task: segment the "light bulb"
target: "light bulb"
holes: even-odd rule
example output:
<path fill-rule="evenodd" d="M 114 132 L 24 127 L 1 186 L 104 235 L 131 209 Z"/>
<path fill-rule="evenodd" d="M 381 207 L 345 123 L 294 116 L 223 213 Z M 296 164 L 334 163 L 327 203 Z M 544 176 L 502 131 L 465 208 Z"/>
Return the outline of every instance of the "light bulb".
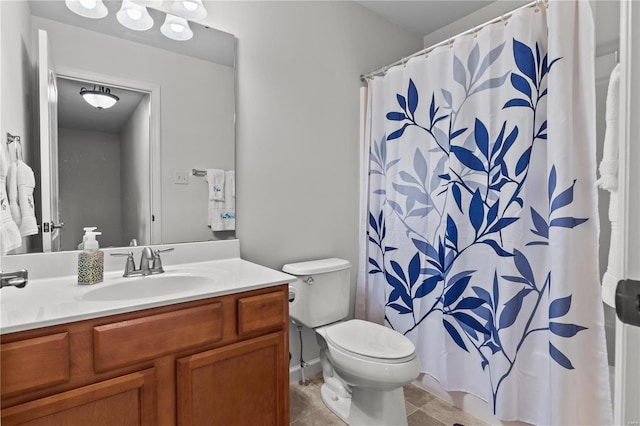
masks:
<path fill-rule="evenodd" d="M 170 7 L 171 9 L 171 13 L 182 18 L 192 20 L 199 20 L 203 19 L 207 16 L 207 12 L 203 4 L 202 0 L 173 0 Z"/>
<path fill-rule="evenodd" d="M 116 16 L 117 20 L 125 27 L 136 31 L 142 31 L 150 29 L 153 25 L 153 20 L 144 6 L 134 3 L 130 0 L 123 0 L 122 5 Z"/>
<path fill-rule="evenodd" d="M 85 8 L 89 10 L 94 10 L 97 4 L 96 0 L 79 0 L 79 3 Z"/>
<path fill-rule="evenodd" d="M 167 13 L 164 24 L 161 27 L 161 31 L 163 35 L 174 40 L 179 41 L 185 41 L 190 39 L 193 37 L 193 33 L 189 27 L 188 22 L 184 19 Z"/>
<path fill-rule="evenodd" d="M 188 10 L 189 11 L 193 11 L 197 9 L 198 5 L 196 2 L 192 1 L 184 0 L 186 1 L 183 1 L 184 8 Z"/>
<path fill-rule="evenodd" d="M 108 15 L 108 10 L 104 4 L 102 0 L 65 0 L 65 4 L 72 12 L 84 17 L 94 19 L 99 19 L 103 18 Z"/>
<path fill-rule="evenodd" d="M 127 11 L 127 15 L 133 20 L 140 20 L 142 16 L 142 12 L 140 10 L 134 9 L 130 9 L 128 10 Z"/>

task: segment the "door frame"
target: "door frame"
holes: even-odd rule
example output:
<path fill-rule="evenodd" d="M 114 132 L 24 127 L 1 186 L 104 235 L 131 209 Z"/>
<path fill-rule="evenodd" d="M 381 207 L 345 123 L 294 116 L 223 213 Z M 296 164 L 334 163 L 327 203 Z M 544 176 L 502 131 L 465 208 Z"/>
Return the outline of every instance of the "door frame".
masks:
<path fill-rule="evenodd" d="M 621 66 L 620 85 L 620 121 L 619 125 L 620 137 L 618 180 L 618 220 L 620 232 L 617 269 L 620 273 L 620 279 L 631 279 L 640 280 L 640 220 L 638 213 L 640 209 L 640 170 L 637 166 L 640 162 L 640 121 L 636 118 L 640 116 L 640 81 L 632 76 L 640 75 L 640 4 L 633 1 L 620 0 L 620 62 Z M 640 328 L 624 324 L 616 319 L 616 342 L 614 404 L 614 424 L 619 425 L 636 425 L 640 424 L 640 337 Z"/>
<path fill-rule="evenodd" d="M 149 180 L 151 188 L 150 199 L 150 226 L 148 234 L 150 244 L 157 244 L 162 241 L 161 234 L 161 179 L 160 112 L 160 103 L 161 89 L 159 85 L 116 77 L 83 70 L 76 69 L 64 66 L 56 66 L 55 71 L 58 78 L 62 78 L 85 81 L 89 83 L 103 84 L 112 87 L 148 93 L 150 97 L 149 146 Z"/>

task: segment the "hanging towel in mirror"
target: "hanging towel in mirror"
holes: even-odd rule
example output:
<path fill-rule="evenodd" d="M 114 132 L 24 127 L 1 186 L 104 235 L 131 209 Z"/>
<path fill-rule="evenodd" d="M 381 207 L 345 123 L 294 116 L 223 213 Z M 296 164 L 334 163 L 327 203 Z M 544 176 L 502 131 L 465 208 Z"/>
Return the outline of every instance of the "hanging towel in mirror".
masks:
<path fill-rule="evenodd" d="M 207 169 L 205 179 L 208 183 L 209 189 L 209 200 L 223 201 L 225 198 L 225 174 L 224 170 L 218 169 Z"/>
<path fill-rule="evenodd" d="M 17 162 L 11 162 L 8 169 L 7 180 L 7 189 L 10 212 L 13 219 L 16 225 L 20 227 L 22 221 L 22 217 L 18 201 L 17 173 L 17 166 L 18 166 Z"/>
<path fill-rule="evenodd" d="M 223 210 L 221 219 L 222 219 L 224 230 L 235 230 L 235 196 L 234 192 L 235 184 L 235 170 L 230 170 L 225 172 L 225 193 L 230 195 L 225 198 Z"/>
<path fill-rule="evenodd" d="M 224 201 L 209 200 L 208 205 L 208 225 L 212 231 L 222 231 L 235 230 L 235 197 L 229 195 L 225 197 Z M 226 194 L 232 194 L 232 189 L 235 184 L 235 171 L 226 171 L 224 174 L 224 190 Z"/>
<path fill-rule="evenodd" d="M 11 215 L 6 188 L 6 179 L 8 171 L 8 162 L 4 149 L 0 147 L 0 254 L 4 255 L 9 251 L 21 246 L 22 242 L 18 228 Z"/>
<path fill-rule="evenodd" d="M 35 177 L 31 168 L 21 160 L 18 160 L 17 165 L 17 177 L 18 201 L 22 218 L 20 226 L 20 233 L 23 237 L 26 236 L 38 234 L 38 229 L 35 214 L 35 210 L 33 193 L 35 186 Z"/>
<path fill-rule="evenodd" d="M 226 185 L 228 189 L 227 193 L 230 193 L 232 197 L 236 197 L 235 190 L 235 170 L 228 170 L 225 175 L 228 183 L 228 185 Z"/>

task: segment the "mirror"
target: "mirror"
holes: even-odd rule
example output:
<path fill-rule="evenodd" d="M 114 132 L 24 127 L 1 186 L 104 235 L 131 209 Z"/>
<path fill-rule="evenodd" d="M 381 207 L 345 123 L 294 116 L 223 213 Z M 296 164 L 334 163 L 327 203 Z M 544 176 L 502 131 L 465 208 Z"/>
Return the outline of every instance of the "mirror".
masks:
<path fill-rule="evenodd" d="M 83 226 L 96 226 L 104 234 L 100 237 L 101 247 L 126 246 L 134 237 L 140 245 L 235 238 L 235 229 L 214 232 L 207 226 L 209 210 L 208 184 L 203 177 L 193 175 L 192 170 L 220 169 L 229 171 L 235 169 L 235 39 L 233 35 L 189 22 L 194 35 L 190 41 L 169 40 L 160 33 L 165 13 L 148 8 L 155 24 L 150 30 L 141 32 L 129 30 L 118 23 L 115 17 L 122 1 L 104 1 L 110 13 L 101 20 L 82 18 L 67 9 L 63 0 L 49 1 L 29 1 L 27 9 L 28 19 L 17 17 L 16 21 L 30 24 L 31 28 L 21 29 L 32 39 L 29 56 L 33 65 L 38 55 L 38 30 L 46 30 L 51 60 L 50 67 L 57 76 L 58 130 L 57 165 L 60 197 L 48 200 L 52 205 L 59 204 L 59 220 L 64 223 L 59 244 L 61 250 L 73 250 L 81 240 Z M 94 85 L 107 87 L 121 99 L 110 109 L 98 110 L 83 101 L 78 86 L 92 89 Z M 49 185 L 49 177 L 40 173 L 38 144 L 24 139 L 25 152 L 31 152 L 31 161 L 25 158 L 36 174 L 36 208 L 38 213 L 38 189 Z M 28 252 L 42 252 L 41 233 L 28 243 Z M 132 125 L 139 131 L 123 130 L 134 118 L 144 125 Z M 26 119 L 36 125 L 38 104 Z M 3 5 L 3 24 L 7 13 L 18 8 Z M 121 124 L 113 128 L 111 117 L 118 115 Z M 110 178 L 99 175 L 97 170 L 110 171 Z M 39 91 L 32 81 L 32 92 Z M 72 108 L 84 107 L 84 113 Z M 122 114 L 128 104 L 129 112 Z"/>

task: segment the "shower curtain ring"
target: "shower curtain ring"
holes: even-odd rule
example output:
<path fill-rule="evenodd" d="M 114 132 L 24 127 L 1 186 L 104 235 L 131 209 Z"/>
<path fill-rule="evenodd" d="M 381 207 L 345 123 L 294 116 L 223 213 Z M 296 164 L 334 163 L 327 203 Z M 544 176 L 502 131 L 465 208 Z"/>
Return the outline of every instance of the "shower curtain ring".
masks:
<path fill-rule="evenodd" d="M 448 41 L 449 48 L 452 48 L 454 43 L 454 38 L 450 38 Z"/>
<path fill-rule="evenodd" d="M 506 15 L 502 15 L 501 17 L 502 23 L 503 21 L 504 26 L 507 26 L 509 17 Z"/>

